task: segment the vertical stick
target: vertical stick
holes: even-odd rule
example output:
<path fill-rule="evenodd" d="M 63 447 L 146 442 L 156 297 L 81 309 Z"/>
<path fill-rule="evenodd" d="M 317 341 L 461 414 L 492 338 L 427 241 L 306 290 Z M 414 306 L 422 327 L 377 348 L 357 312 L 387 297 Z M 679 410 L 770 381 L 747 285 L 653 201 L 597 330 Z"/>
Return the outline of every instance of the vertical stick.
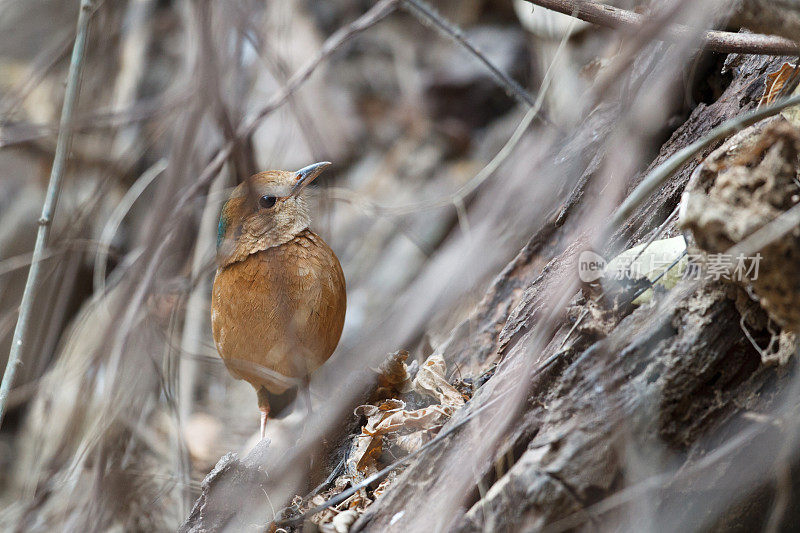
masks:
<path fill-rule="evenodd" d="M 0 426 L 5 412 L 7 399 L 17 370 L 22 363 L 21 356 L 32 308 L 35 293 L 41 273 L 41 265 L 59 195 L 67 157 L 70 147 L 72 135 L 71 129 L 74 110 L 80 86 L 80 80 L 85 52 L 89 23 L 93 10 L 93 0 L 81 0 L 77 25 L 77 32 L 70 63 L 54 159 L 47 191 L 40 218 L 31 264 L 19 309 L 19 314 L 13 337 L 5 372 L 0 387 Z"/>

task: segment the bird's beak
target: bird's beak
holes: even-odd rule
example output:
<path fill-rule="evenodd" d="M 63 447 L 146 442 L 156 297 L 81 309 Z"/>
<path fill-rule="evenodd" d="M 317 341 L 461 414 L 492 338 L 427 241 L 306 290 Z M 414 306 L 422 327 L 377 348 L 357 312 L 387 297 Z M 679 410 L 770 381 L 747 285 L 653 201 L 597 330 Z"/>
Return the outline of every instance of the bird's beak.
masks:
<path fill-rule="evenodd" d="M 332 164 L 329 162 L 318 162 L 305 167 L 296 172 L 296 181 L 292 189 L 292 195 L 298 194 L 302 189 L 313 181 L 327 166 Z"/>

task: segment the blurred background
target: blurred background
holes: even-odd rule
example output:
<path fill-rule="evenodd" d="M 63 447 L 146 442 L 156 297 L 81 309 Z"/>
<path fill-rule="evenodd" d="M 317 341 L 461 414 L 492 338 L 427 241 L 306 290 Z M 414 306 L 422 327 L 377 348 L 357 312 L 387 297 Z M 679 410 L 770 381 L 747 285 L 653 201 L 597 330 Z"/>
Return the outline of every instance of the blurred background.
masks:
<path fill-rule="evenodd" d="M 551 14 L 537 17 L 528 2 L 505 0 L 439 0 L 430 3 L 456 30 L 456 38 L 411 7 L 363 0 L 207 1 L 155 0 L 95 0 L 68 162 L 20 366 L 0 432 L 0 518 L 3 530 L 175 530 L 186 518 L 208 472 L 226 452 L 247 453 L 257 442 L 258 414 L 251 386 L 227 374 L 211 338 L 209 303 L 219 209 L 230 189 L 256 170 L 299 168 L 317 161 L 333 161 L 313 189 L 312 226 L 339 256 L 347 279 L 348 305 L 344 334 L 334 357 L 312 379 L 312 403 L 321 420 L 353 429 L 353 396 L 389 353 L 406 348 L 418 364 L 439 349 L 484 296 L 490 283 L 554 214 L 569 212 L 567 199 L 589 168 L 597 168 L 593 150 L 602 143 L 615 160 L 585 217 L 563 230 L 573 236 L 596 225 L 694 108 L 717 100 L 733 75 L 723 72 L 724 55 L 693 54 L 691 41 L 670 47 Z M 79 6 L 78 0 L 0 0 L 0 365 L 5 366 L 52 162 Z M 447 371 L 447 379 L 479 377 L 492 363 L 479 348 Z M 711 9 L 679 2 L 682 10 L 669 15 L 704 27 L 713 25 Z M 283 428 L 303 419 L 301 404 L 289 418 L 269 426 L 274 449 L 294 447 Z M 502 75 L 501 79 L 459 41 L 471 43 Z M 626 55 L 611 79 L 602 77 L 611 59 Z M 615 1 L 618 7 L 644 9 L 647 2 Z M 567 236 L 542 255 L 550 257 L 568 244 Z M 591 122 L 598 117 L 618 125 L 615 131 Z M 651 219 L 658 227 L 675 203 Z M 318 466 L 308 477 L 324 479 L 329 472 Z"/>

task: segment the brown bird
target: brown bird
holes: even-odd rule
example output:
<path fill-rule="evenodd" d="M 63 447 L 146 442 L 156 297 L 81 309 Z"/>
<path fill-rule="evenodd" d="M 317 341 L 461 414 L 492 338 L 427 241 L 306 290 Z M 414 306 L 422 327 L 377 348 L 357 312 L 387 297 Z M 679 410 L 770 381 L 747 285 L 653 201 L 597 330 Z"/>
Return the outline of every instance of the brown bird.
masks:
<path fill-rule="evenodd" d="M 315 163 L 298 171 L 267 171 L 256 174 L 235 189 L 222 209 L 218 230 L 218 267 L 213 285 L 212 304 L 212 331 L 218 351 L 232 376 L 248 381 L 256 389 L 261 417 L 261 436 L 263 440 L 271 403 L 280 403 L 332 355 L 339 341 L 344 322 L 346 305 L 345 279 L 338 258 L 322 238 L 309 229 L 310 218 L 304 190 L 330 162 Z"/>

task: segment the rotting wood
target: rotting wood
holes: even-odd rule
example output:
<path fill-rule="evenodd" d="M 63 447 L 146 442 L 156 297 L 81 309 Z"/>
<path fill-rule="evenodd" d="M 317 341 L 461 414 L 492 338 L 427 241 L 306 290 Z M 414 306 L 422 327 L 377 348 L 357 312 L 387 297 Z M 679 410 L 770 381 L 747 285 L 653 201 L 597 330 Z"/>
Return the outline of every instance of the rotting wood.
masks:
<path fill-rule="evenodd" d="M 536 435 L 513 466 L 473 501 L 466 500 L 459 516 L 449 517 L 450 528 L 465 531 L 526 526 L 536 529 L 569 517 L 569 527 L 595 520 L 591 506 L 616 491 L 631 473 L 623 470 L 620 455 L 629 452 L 620 440 L 621 427 L 637 451 L 652 449 L 661 457 L 661 467 L 679 460 L 687 470 L 702 459 L 709 445 L 743 424 L 743 411 L 764 409 L 776 399 L 776 385 L 786 382 L 786 373 L 760 364 L 759 356 L 739 329 L 739 316 L 729 288 L 711 285 L 698 292 L 679 284 L 655 316 L 647 309 L 639 309 L 619 324 L 609 336 L 585 347 L 577 340 L 577 353 L 572 353 L 532 385 L 528 407 L 516 435 Z M 536 253 L 522 253 L 508 268 L 489 293 L 471 329 L 482 333 L 476 338 L 465 325 L 455 331 L 444 357 L 463 354 L 466 340 L 489 341 L 488 362 L 498 347 L 505 346 L 505 360 L 529 356 L 513 338 L 524 338 L 550 282 L 554 284 L 571 262 L 557 259 L 543 269 L 528 267 L 542 262 L 539 245 Z M 455 438 L 411 465 L 354 526 L 353 531 L 377 530 L 398 531 L 408 527 L 406 509 L 419 509 L 447 489 L 446 460 L 470 451 Z M 735 77 L 723 96 L 713 104 L 699 106 L 663 147 L 653 166 L 725 120 L 755 106 L 763 90 L 763 77 L 783 60 L 733 56 L 727 62 Z M 699 157 L 675 174 L 616 237 L 630 246 L 660 224 L 674 208 Z M 703 507 L 701 497 L 674 515 L 675 523 L 693 524 L 695 520 L 713 522 L 719 519 L 720 506 Z M 497 289 L 519 294 L 517 307 L 508 314 L 507 300 L 492 297 Z M 765 504 L 740 511 L 755 521 L 766 512 Z M 477 396 L 465 410 L 476 410 L 489 393 Z M 497 387 L 504 374 L 498 371 L 484 387 Z M 492 337 L 504 313 L 508 316 L 497 339 Z M 676 505 L 667 497 L 660 504 L 664 510 Z M 540 360 L 553 352 L 560 342 L 553 342 Z M 485 304 L 497 302 L 495 310 Z"/>

